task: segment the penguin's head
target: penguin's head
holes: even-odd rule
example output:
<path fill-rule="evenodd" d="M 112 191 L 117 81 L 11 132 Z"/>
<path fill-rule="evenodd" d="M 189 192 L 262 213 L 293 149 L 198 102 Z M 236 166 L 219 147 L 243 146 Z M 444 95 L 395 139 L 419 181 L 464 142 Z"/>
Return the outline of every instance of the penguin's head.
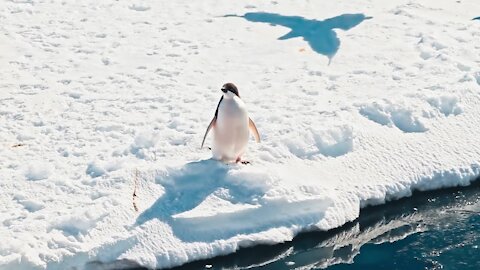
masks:
<path fill-rule="evenodd" d="M 223 85 L 221 89 L 223 93 L 228 94 L 229 91 L 238 97 L 240 97 L 239 94 L 237 87 L 232 83 L 227 83 Z"/>

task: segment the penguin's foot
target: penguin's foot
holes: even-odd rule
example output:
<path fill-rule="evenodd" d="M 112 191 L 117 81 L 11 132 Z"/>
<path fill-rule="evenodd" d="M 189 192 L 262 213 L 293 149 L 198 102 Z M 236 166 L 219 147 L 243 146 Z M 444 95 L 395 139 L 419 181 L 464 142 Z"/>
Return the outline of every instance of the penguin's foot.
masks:
<path fill-rule="evenodd" d="M 247 165 L 245 164 L 250 164 L 250 161 L 245 160 L 241 160 L 241 159 L 239 156 L 236 160 L 236 163 L 240 163 L 239 162 L 242 164 Z"/>

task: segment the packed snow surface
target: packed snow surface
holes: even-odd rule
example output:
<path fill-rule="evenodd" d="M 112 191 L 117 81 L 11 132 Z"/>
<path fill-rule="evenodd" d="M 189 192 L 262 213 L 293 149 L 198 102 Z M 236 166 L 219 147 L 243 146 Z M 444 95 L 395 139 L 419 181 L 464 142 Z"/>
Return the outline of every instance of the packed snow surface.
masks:
<path fill-rule="evenodd" d="M 242 247 L 288 241 L 304 230 L 330 230 L 358 217 L 360 208 L 411 195 L 412 191 L 468 184 L 480 175 L 480 25 L 478 0 L 370 1 L 151 1 L 11 1 L 0 2 L 0 269 L 102 269 L 141 266 L 162 268 L 233 252 Z M 260 145 L 251 140 L 246 157 L 251 165 L 225 165 L 210 159 L 212 153 L 199 145 L 221 95 L 220 88 L 225 82 L 235 82 L 262 137 Z"/>

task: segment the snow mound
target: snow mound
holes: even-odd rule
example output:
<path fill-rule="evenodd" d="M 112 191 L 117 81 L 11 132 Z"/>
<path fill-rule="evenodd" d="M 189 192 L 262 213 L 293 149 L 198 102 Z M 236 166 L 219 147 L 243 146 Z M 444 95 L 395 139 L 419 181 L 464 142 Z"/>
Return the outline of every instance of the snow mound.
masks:
<path fill-rule="evenodd" d="M 94 162 L 90 163 L 89 163 L 87 168 L 86 173 L 87 174 L 94 178 L 97 177 L 99 177 L 105 174 L 106 172 L 105 170 L 96 163 Z"/>
<path fill-rule="evenodd" d="M 455 96 L 435 96 L 437 97 L 432 97 L 427 99 L 428 103 L 432 106 L 438 109 L 442 114 L 446 116 L 453 115 L 457 115 L 463 112 L 463 110 L 459 104 L 458 103 L 458 98 Z"/>
<path fill-rule="evenodd" d="M 145 5 L 137 4 L 139 5 L 135 4 L 134 4 L 130 6 L 129 5 L 129 9 L 137 11 L 146 11 L 150 9 L 150 7 Z"/>
<path fill-rule="evenodd" d="M 307 159 L 314 159 L 322 156 L 329 157 L 336 157 L 344 155 L 353 150 L 353 139 L 354 137 L 352 128 L 348 126 L 337 126 L 327 130 L 308 128 L 295 136 L 285 139 L 285 144 L 289 149 L 291 153 L 300 158 Z"/>
<path fill-rule="evenodd" d="M 397 103 L 393 103 L 387 100 L 383 100 L 385 101 L 375 102 L 361 106 L 359 111 L 362 115 L 375 122 L 381 125 L 387 126 L 391 127 L 394 126 L 404 132 L 424 132 L 428 130 L 425 126 L 421 119 L 412 108 L 402 106 Z"/>
<path fill-rule="evenodd" d="M 28 165 L 25 171 L 25 176 L 27 180 L 35 181 L 37 180 L 41 180 L 49 178 L 52 173 L 52 169 L 50 164 L 44 162 L 40 162 L 38 161 Z"/>

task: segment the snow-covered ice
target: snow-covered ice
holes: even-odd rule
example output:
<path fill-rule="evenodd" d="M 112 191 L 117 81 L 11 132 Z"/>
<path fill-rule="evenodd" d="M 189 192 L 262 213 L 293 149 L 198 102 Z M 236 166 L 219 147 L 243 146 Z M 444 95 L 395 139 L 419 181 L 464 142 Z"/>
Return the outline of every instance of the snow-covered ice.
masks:
<path fill-rule="evenodd" d="M 422 1 L 392 0 L 310 2 L 286 1 L 223 1 L 29 1 L 4 1 L 0 3 L 0 229 L 0 269 L 102 269 L 141 266 L 161 268 L 232 252 L 242 247 L 288 241 L 304 230 L 330 230 L 358 217 L 360 208 L 411 195 L 411 191 L 469 184 L 480 175 L 480 30 L 478 1 Z M 230 81 L 236 84 L 263 138 L 260 144 L 251 141 L 246 157 L 252 165 L 224 165 L 210 159 L 211 153 L 199 145 L 221 95 L 220 86 Z"/>

